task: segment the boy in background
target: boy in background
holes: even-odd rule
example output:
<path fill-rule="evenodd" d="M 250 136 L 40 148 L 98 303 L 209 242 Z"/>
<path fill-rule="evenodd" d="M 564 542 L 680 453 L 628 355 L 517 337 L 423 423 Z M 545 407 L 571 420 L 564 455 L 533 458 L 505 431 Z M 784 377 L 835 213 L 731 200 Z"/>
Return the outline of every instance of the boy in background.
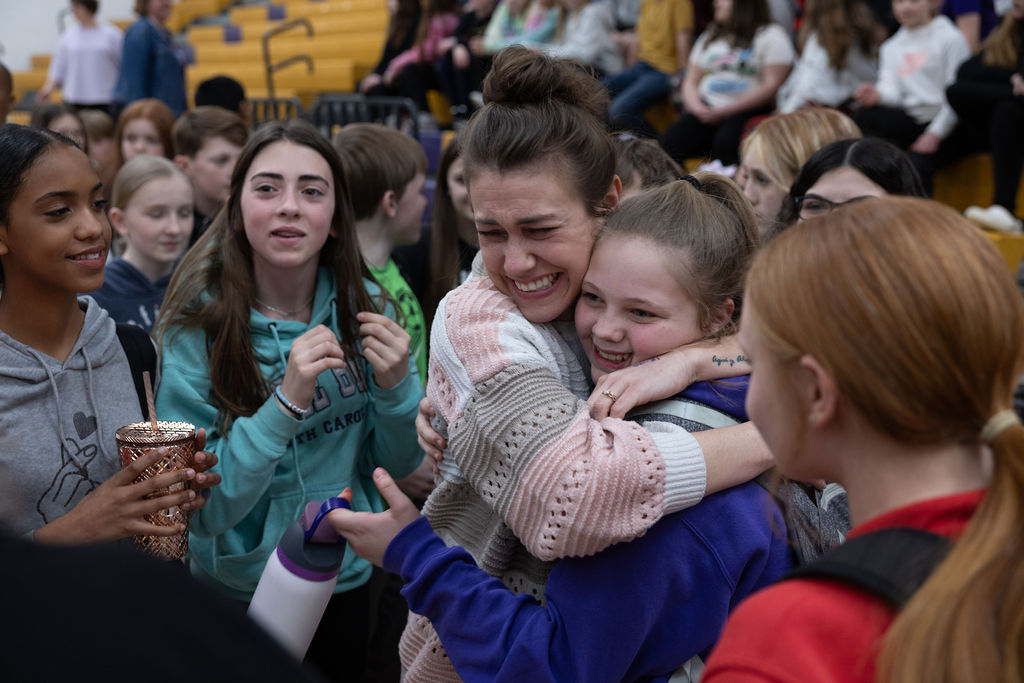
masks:
<path fill-rule="evenodd" d="M 360 250 L 373 276 L 398 304 L 404 319 L 404 328 L 411 336 L 410 352 L 416 360 L 421 380 L 426 381 L 427 369 L 425 322 L 420 304 L 390 254 L 396 247 L 415 244 L 420 238 L 423 214 L 427 201 L 423 193 L 427 163 L 425 152 L 416 140 L 401 132 L 378 124 L 357 123 L 345 126 L 333 137 L 333 144 L 339 153 L 349 186 Z"/>
<path fill-rule="evenodd" d="M 397 303 L 402 315 L 400 321 L 411 338 L 410 352 L 416 360 L 421 380 L 426 384 L 427 370 L 426 327 L 421 305 L 391 256 L 394 247 L 412 245 L 419 241 L 427 199 L 423 193 L 427 163 L 425 152 L 416 140 L 400 131 L 377 124 L 355 123 L 344 127 L 333 137 L 333 144 L 339 153 L 350 192 L 357 236 L 361 253 L 372 275 Z M 398 655 L 398 643 L 406 621 L 407 611 L 404 599 L 399 592 L 403 583 L 399 577 L 376 569 L 371 581 L 379 591 L 377 606 L 377 623 L 371 637 L 370 651 L 367 656 L 367 670 L 379 672 L 381 680 L 399 680 L 401 667 Z M 432 459 L 424 455 L 418 469 L 397 483 L 412 499 L 425 500 L 433 488 Z"/>
<path fill-rule="evenodd" d="M 194 101 L 195 107 L 210 106 L 218 106 L 238 114 L 244 120 L 247 130 L 252 130 L 251 108 L 247 99 L 244 88 L 240 82 L 228 76 L 221 75 L 212 77 L 203 81 L 198 85 L 194 94 Z"/>
<path fill-rule="evenodd" d="M 175 123 L 172 132 L 175 151 L 174 161 L 192 182 L 195 202 L 193 229 L 188 246 L 194 245 L 226 200 L 229 194 L 231 174 L 241 150 L 247 139 L 247 129 L 242 119 L 236 114 L 216 106 L 202 106 L 182 114 Z"/>

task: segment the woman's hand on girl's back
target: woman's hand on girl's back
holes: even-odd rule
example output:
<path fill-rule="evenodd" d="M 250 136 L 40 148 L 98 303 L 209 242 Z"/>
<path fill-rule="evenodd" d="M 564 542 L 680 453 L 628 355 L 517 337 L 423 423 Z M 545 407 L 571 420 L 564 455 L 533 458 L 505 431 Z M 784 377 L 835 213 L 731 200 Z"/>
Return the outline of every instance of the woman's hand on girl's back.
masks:
<path fill-rule="evenodd" d="M 311 405 L 315 394 L 316 380 L 319 374 L 329 369 L 345 368 L 344 353 L 336 335 L 326 325 L 318 325 L 304 333 L 292 343 L 284 378 L 281 385 L 281 391 L 288 400 L 300 408 L 306 409 Z"/>
<path fill-rule="evenodd" d="M 36 531 L 33 538 L 39 543 L 74 545 L 107 542 L 134 535 L 173 536 L 185 530 L 182 525 L 158 526 L 145 521 L 143 515 L 183 505 L 198 498 L 195 490 L 185 489 L 150 498 L 153 493 L 196 478 L 197 472 L 192 468 L 167 472 L 139 482 L 134 481 L 140 474 L 166 456 L 167 448 L 159 448 L 150 451 L 110 478 L 87 495 L 67 513 Z"/>
<path fill-rule="evenodd" d="M 361 338 L 363 354 L 373 367 L 375 383 L 381 388 L 388 389 L 397 385 L 407 375 L 409 360 L 410 336 L 400 325 L 385 315 L 367 312 L 361 312 L 356 315 L 360 323 L 359 334 Z"/>

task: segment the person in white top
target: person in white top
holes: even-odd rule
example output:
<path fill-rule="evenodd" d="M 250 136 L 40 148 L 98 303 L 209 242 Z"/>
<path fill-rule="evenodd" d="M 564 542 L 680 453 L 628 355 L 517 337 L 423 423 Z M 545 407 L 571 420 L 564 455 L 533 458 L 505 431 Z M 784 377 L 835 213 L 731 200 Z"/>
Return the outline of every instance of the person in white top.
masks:
<path fill-rule="evenodd" d="M 46 102 L 58 86 L 62 88 L 63 100 L 77 107 L 96 108 L 109 111 L 113 91 L 120 70 L 123 35 L 119 29 L 111 25 L 98 22 L 95 16 L 99 9 L 98 0 L 71 0 L 71 9 L 78 24 L 67 28 L 60 38 L 52 58 L 46 82 L 37 94 L 37 102 Z"/>
<path fill-rule="evenodd" d="M 953 134 L 958 118 L 947 100 L 945 91 L 955 80 L 958 68 L 970 55 L 966 40 L 947 17 L 935 14 L 938 6 L 930 0 L 893 0 L 893 14 L 902 27 L 881 46 L 877 83 L 862 83 L 853 94 L 861 109 L 854 114 L 854 119 L 865 135 L 886 138 L 907 150 L 927 190 L 931 194 L 931 176 L 939 165 L 959 155 L 963 134 Z"/>
<path fill-rule="evenodd" d="M 798 39 L 800 55 L 790 76 L 779 90 L 778 101 L 778 113 L 790 113 L 808 105 L 817 105 L 837 108 L 849 104 L 854 92 L 861 83 L 875 81 L 877 77 L 877 56 L 882 30 L 871 11 L 861 0 L 808 0 Z"/>
<path fill-rule="evenodd" d="M 604 0 L 560 0 L 563 11 L 554 41 L 542 48 L 549 56 L 574 59 L 595 68 L 600 76 L 611 76 L 620 73 L 624 68 L 623 56 L 613 39 L 615 28 L 615 22 L 610 5 Z"/>
<path fill-rule="evenodd" d="M 778 90 L 789 74 L 795 57 L 795 49 L 789 36 L 782 27 L 771 22 L 766 0 L 714 0 L 714 20 L 697 40 L 689 56 L 688 68 L 681 88 L 686 112 L 663 133 L 659 143 L 681 165 L 689 158 L 709 157 L 728 165 L 737 164 L 740 138 L 747 121 L 754 116 L 771 112 L 774 108 Z"/>

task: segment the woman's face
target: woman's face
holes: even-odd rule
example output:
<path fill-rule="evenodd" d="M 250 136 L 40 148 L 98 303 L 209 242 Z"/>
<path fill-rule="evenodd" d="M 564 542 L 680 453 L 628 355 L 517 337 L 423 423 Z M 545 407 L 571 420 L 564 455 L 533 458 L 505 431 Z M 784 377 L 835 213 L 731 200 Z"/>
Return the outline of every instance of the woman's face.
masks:
<path fill-rule="evenodd" d="M 40 157 L 24 176 L 20 189 L 11 204 L 7 222 L 0 224 L 0 262 L 3 266 L 5 286 L 22 285 L 36 292 L 56 292 L 75 294 L 93 291 L 102 285 L 111 232 L 104 209 L 101 184 L 87 156 L 79 149 L 55 143 Z"/>
<path fill-rule="evenodd" d="M 447 171 L 446 178 L 449 196 L 456 213 L 470 221 L 474 219 L 472 208 L 470 204 L 468 190 L 464 174 L 464 164 L 462 158 L 456 158 Z"/>
<path fill-rule="evenodd" d="M 756 146 L 752 146 L 744 156 L 737 173 L 737 182 L 750 202 L 756 214 L 759 233 L 763 237 L 772 230 L 783 202 L 788 193 L 788 188 L 784 189 L 771 180 L 767 173 L 761 151 Z"/>
<path fill-rule="evenodd" d="M 805 193 L 799 216 L 801 220 L 815 217 L 829 213 L 840 205 L 868 198 L 885 196 L 889 193 L 855 168 L 843 166 L 824 173 Z"/>
<path fill-rule="evenodd" d="M 71 114 L 62 114 L 51 120 L 48 129 L 61 134 L 76 142 L 81 148 L 85 149 L 86 145 L 86 132 L 82 123 L 77 117 Z"/>
<path fill-rule="evenodd" d="M 121 152 L 123 161 L 126 162 L 138 155 L 145 154 L 161 157 L 165 156 L 165 150 L 157 127 L 150 119 L 143 117 L 138 117 L 129 121 L 122 130 Z"/>
<path fill-rule="evenodd" d="M 263 148 L 254 158 L 246 172 L 241 199 L 241 210 L 246 236 L 252 248 L 254 265 L 258 276 L 262 272 L 281 273 L 315 267 L 324 244 L 331 233 L 335 204 L 334 176 L 326 160 L 315 149 L 287 141 L 278 141 Z"/>
<path fill-rule="evenodd" d="M 510 297 L 525 317 L 532 323 L 545 323 L 570 316 L 587 270 L 599 220 L 592 216 L 577 193 L 568 187 L 559 168 L 550 163 L 544 162 L 501 174 L 490 169 L 478 171 L 470 181 L 473 207 L 483 259 L 489 276 L 498 290 Z M 609 189 L 611 206 L 618 200 L 618 188 Z"/>

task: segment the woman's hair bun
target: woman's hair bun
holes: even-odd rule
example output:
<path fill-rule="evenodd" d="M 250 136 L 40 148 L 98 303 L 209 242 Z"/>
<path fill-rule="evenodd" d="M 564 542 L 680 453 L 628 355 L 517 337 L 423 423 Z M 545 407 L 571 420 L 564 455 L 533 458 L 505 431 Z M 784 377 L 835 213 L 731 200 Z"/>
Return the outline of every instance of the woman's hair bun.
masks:
<path fill-rule="evenodd" d="M 500 51 L 494 59 L 491 71 L 484 81 L 482 93 L 486 102 L 501 105 L 518 105 L 558 103 L 580 107 L 600 118 L 604 118 L 609 100 L 607 92 L 588 69 L 580 63 L 568 60 L 551 58 L 536 51 L 522 46 L 511 46 Z"/>

